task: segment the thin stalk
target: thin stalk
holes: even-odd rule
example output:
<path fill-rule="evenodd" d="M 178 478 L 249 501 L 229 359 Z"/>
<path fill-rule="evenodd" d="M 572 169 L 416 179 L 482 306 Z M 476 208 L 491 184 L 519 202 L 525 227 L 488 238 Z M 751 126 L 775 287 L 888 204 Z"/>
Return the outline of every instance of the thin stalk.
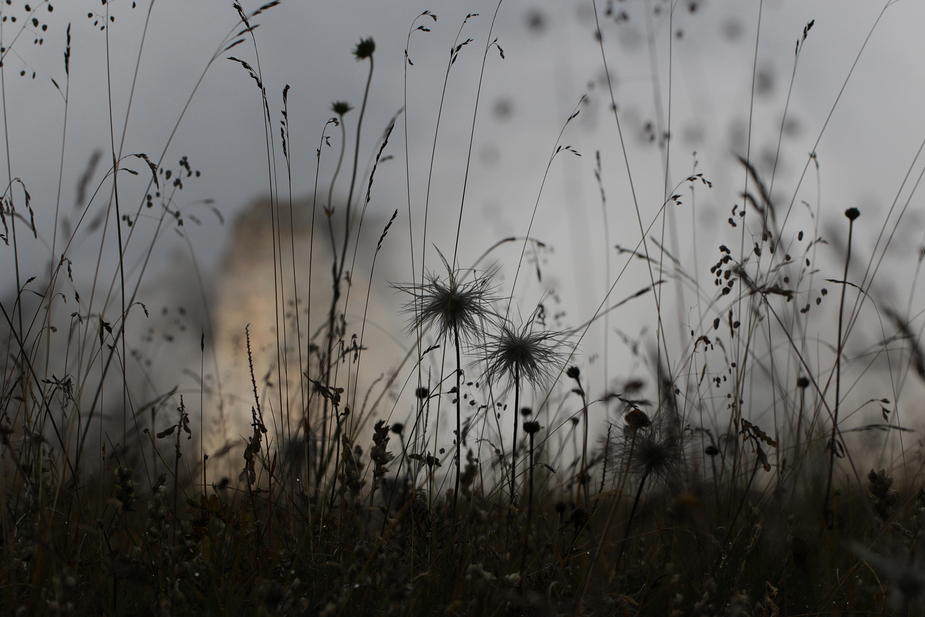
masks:
<path fill-rule="evenodd" d="M 650 471 L 646 469 L 641 478 L 624 532 L 619 554 L 610 573 L 609 580 L 612 582 L 624 554 L 627 542 L 631 528 L 646 481 Z"/>
<path fill-rule="evenodd" d="M 834 406 L 832 424 L 832 433 L 829 444 L 830 452 L 830 457 L 826 489 L 824 497 L 823 517 L 828 528 L 831 529 L 834 523 L 834 519 L 830 501 L 836 448 L 837 431 L 840 402 L 841 370 L 841 360 L 844 342 L 843 337 L 843 317 L 845 297 L 851 253 L 853 230 L 853 224 L 860 214 L 856 208 L 849 208 L 845 214 L 849 221 L 849 232 L 846 253 L 844 273 L 840 300 L 838 326 L 837 351 L 835 362 L 835 375 L 836 381 Z"/>
<path fill-rule="evenodd" d="M 514 370 L 515 403 L 514 406 L 514 424 L 512 448 L 511 477 L 511 505 L 513 505 L 515 500 L 516 478 L 517 446 L 517 426 L 519 409 L 520 387 L 520 365 L 515 363 Z"/>
<path fill-rule="evenodd" d="M 461 458 L 461 362 L 459 330 L 458 325 L 454 323 L 454 339 L 456 351 L 456 449 L 455 458 L 456 472 L 455 485 L 453 499 L 453 510 L 454 524 L 456 519 L 458 498 L 460 482 Z"/>

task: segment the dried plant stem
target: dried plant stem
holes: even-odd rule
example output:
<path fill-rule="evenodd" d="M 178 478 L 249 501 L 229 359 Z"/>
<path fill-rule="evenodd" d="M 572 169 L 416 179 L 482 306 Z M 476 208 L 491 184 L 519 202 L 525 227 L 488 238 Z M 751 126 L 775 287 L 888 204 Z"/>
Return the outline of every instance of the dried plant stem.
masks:
<path fill-rule="evenodd" d="M 461 359 L 459 329 L 458 323 L 453 326 L 456 357 L 456 445 L 455 460 L 456 472 L 455 485 L 453 497 L 453 511 L 454 523 L 456 519 L 461 469 L 461 443 L 462 439 L 461 428 Z"/>
<path fill-rule="evenodd" d="M 834 518 L 831 503 L 831 493 L 833 478 L 840 403 L 841 369 L 841 360 L 844 343 L 843 336 L 843 316 L 849 266 L 850 263 L 854 220 L 859 216 L 859 211 L 855 208 L 849 208 L 845 214 L 849 221 L 849 231 L 847 245 L 843 280 L 841 282 L 842 289 L 840 298 L 835 366 L 835 377 L 836 381 L 834 406 L 832 422 L 832 431 L 829 446 L 829 468 L 824 496 L 823 517 L 827 527 L 831 529 L 834 523 Z"/>
<path fill-rule="evenodd" d="M 514 424 L 512 448 L 511 469 L 511 484 L 510 489 L 511 505 L 513 505 L 516 497 L 516 473 L 517 451 L 517 429 L 519 408 L 520 392 L 520 368 L 519 364 L 514 364 L 514 377 L 515 399 L 513 414 L 514 418 Z"/>
<path fill-rule="evenodd" d="M 630 466 L 633 458 L 637 434 L 638 430 L 633 430 L 632 433 L 629 452 L 623 475 L 620 482 L 619 488 L 613 498 L 603 529 L 610 529 L 618 506 L 621 500 L 624 488 L 629 475 Z M 575 606 L 577 607 L 581 606 L 584 596 L 587 592 L 589 582 L 604 546 L 604 542 L 602 538 L 595 550 L 586 570 L 579 591 L 578 597 Z M 611 579 L 616 570 L 616 565 L 611 572 Z"/>
<path fill-rule="evenodd" d="M 649 474 L 647 469 L 641 477 L 628 520 L 624 530 L 623 538 L 620 544 L 620 550 L 618 556 L 613 565 L 609 577 L 609 581 L 612 582 L 615 576 L 623 557 L 631 528 L 638 506 L 643 491 Z"/>

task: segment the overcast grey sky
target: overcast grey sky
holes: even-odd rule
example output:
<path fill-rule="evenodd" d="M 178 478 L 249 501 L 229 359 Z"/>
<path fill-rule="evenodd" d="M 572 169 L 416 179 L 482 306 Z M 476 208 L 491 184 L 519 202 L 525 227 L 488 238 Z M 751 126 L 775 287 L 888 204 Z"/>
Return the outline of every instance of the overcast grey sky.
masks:
<path fill-rule="evenodd" d="M 404 52 L 413 23 L 432 29 L 410 36 L 407 103 L 376 176 L 369 208 L 378 230 L 396 208 L 400 214 L 386 241 L 382 280 L 408 280 L 410 267 L 404 137 L 406 125 L 416 251 L 421 249 L 420 229 L 431 151 L 435 152 L 428 245 L 452 255 L 480 72 L 490 30 L 505 54 L 489 49 L 479 98 L 461 234 L 460 264 L 468 265 L 501 237 L 526 234 L 534 206 L 537 214 L 531 234 L 555 250 L 543 256 L 543 279 L 523 274 L 516 291 L 525 313 L 552 288 L 571 327 L 590 319 L 628 258 L 611 247 L 636 247 L 640 234 L 626 164 L 613 120 L 591 0 L 506 0 L 492 25 L 496 1 L 285 1 L 255 18 L 256 53 L 251 39 L 209 61 L 239 27 L 237 14 L 226 0 L 155 0 L 139 61 L 148 2 L 68 0 L 29 6 L 46 31 L 31 26 L 13 43 L 28 12 L 18 0 L 1 13 L 18 20 L 3 22 L 5 115 L 10 172 L 29 187 L 40 239 L 20 242 L 22 277 L 46 274 L 61 171 L 59 219 L 96 218 L 109 202 L 108 153 L 92 174 L 86 199 L 75 207 L 76 187 L 94 149 L 110 152 L 110 124 L 124 154 L 142 153 L 174 170 L 181 155 L 203 176 L 189 179 L 174 203 L 185 215 L 182 241 L 174 224 L 162 231 L 149 277 L 168 267 L 170 255 L 193 248 L 206 277 L 216 268 L 236 214 L 270 189 L 262 105 L 256 84 L 229 54 L 259 66 L 267 92 L 280 194 L 288 195 L 278 135 L 283 86 L 288 85 L 294 197 L 311 194 L 316 170 L 316 152 L 334 100 L 360 105 L 369 65 L 350 55 L 360 38 L 373 37 L 378 45 L 359 161 L 365 169 L 388 122 L 404 107 Z M 784 236 L 811 229 L 810 212 L 820 212 L 822 231 L 843 235 L 845 207 L 862 209 L 858 256 L 870 260 L 878 232 L 909 168 L 916 178 L 925 163 L 912 161 L 925 135 L 925 82 L 920 31 L 925 5 L 913 0 L 899 0 L 883 13 L 842 94 L 841 88 L 886 2 L 866 0 L 630 0 L 610 3 L 600 0 L 597 6 L 635 193 L 644 226 L 658 220 L 665 191 L 682 193 L 684 204 L 669 207 L 675 228 L 666 227 L 666 247 L 707 284 L 717 245 L 735 237 L 725 222 L 746 181 L 736 156 L 748 153 L 766 179 L 770 178 L 786 103 L 790 99 L 772 191 L 780 209 L 796 204 Z M 880 278 L 904 308 L 923 228 L 921 201 L 915 193 L 894 239 L 895 265 Z M 133 214 L 143 202 L 149 175 L 140 159 L 122 162 L 140 175 L 119 174 L 122 210 Z M 99 232 L 80 232 L 69 254 L 83 279 L 93 275 Z M 471 39 L 449 73 L 440 134 L 434 147 L 434 131 L 450 50 L 468 12 L 475 13 L 457 40 Z M 654 306 L 643 298 L 614 314 L 624 332 L 639 334 Z M 635 262 L 620 281 L 610 303 L 630 295 L 648 282 L 648 273 Z M 146 253 L 156 223 L 146 219 L 128 251 L 133 265 Z M 335 165 L 340 134 L 329 126 L 332 147 L 323 149 L 320 177 L 325 188 Z M 512 282 L 518 246 L 494 255 L 505 285 Z M 67 85 L 63 57 L 67 24 L 72 28 L 66 140 L 62 91 Z M 680 330 L 697 325 L 694 296 L 676 302 Z M 713 188 L 698 187 L 694 206 L 685 180 L 695 161 Z M 606 237 L 595 168 L 599 150 L 608 211 Z M 12 247 L 1 247 L 5 290 L 12 286 Z M 816 20 L 805 41 L 790 91 L 796 44 L 810 20 Z M 672 139 L 668 157 L 655 143 L 670 121 Z M 814 146 L 820 172 L 812 164 L 798 191 L 798 182 Z M 358 110 L 347 115 L 348 143 L 352 145 Z M 582 154 L 559 153 L 546 171 L 556 143 Z M 440 268 L 431 247 L 426 266 Z M 754 68 L 758 75 L 754 105 L 751 98 Z M 413 20 L 427 9 L 439 18 Z M 911 196 L 911 182 L 901 192 L 902 203 Z M 556 139 L 574 110 L 581 112 Z M 597 353 L 592 342 L 584 342 L 584 353 Z M 612 278 L 604 280 L 608 252 Z M 107 14 L 116 18 L 101 32 Z M 248 13 L 259 3 L 243 2 Z M 157 206 L 143 216 L 159 216 Z"/>
<path fill-rule="evenodd" d="M 461 37 L 475 39 L 462 52 L 451 73 L 436 160 L 434 200 L 453 212 L 458 205 L 479 69 L 495 2 L 284 2 L 255 19 L 258 51 L 276 134 L 283 86 L 288 83 L 296 196 L 311 191 L 317 146 L 332 100 L 347 100 L 358 108 L 368 67 L 351 58 L 352 47 L 363 37 L 374 36 L 378 47 L 361 158 L 368 161 L 388 120 L 403 106 L 403 51 L 412 20 L 427 8 L 439 17 L 411 38 L 408 111 L 413 203 L 421 202 L 448 51 L 467 11 L 481 13 L 467 24 Z M 533 207 L 557 133 L 584 93 L 590 101 L 562 139 L 583 154 L 582 158 L 562 157 L 551 168 L 536 224 L 577 239 L 598 228 L 599 202 L 593 176 L 594 151 L 602 150 L 605 186 L 616 223 L 629 191 L 604 88 L 591 2 L 503 2 L 493 31 L 507 58 L 490 51 L 481 96 L 464 225 L 479 233 L 476 255 L 497 237 L 524 232 L 523 215 Z M 660 155 L 638 137 L 647 122 L 667 122 L 670 74 L 672 142 L 669 184 L 673 185 L 689 171 L 693 152 L 717 188 L 704 198 L 702 220 L 717 216 L 707 204 L 726 210 L 743 175 L 730 161 L 744 150 L 759 3 L 715 0 L 673 3 L 675 37 L 669 59 L 667 2 L 613 2 L 616 14 L 625 10 L 629 20 L 603 23 L 605 46 L 626 131 L 631 168 L 641 201 L 663 195 L 663 172 L 648 174 Z M 103 16 L 99 2 L 54 3 L 54 13 L 35 6 L 38 19 L 49 25 L 42 47 L 32 45 L 32 28 L 22 35 L 4 61 L 12 175 L 23 179 L 32 194 L 40 226 L 48 224 L 56 195 L 64 105 L 50 79 L 65 86 L 62 56 L 66 24 L 72 23 L 70 98 L 61 205 L 71 209 L 77 182 L 93 149 L 109 149 L 106 35 L 93 25 Z M 924 9 L 917 2 L 896 2 L 878 24 L 817 150 L 823 176 L 823 200 L 841 205 L 871 206 L 890 201 L 920 141 L 922 77 L 914 30 Z M 775 186 L 787 198 L 845 78 L 884 2 L 765 1 L 756 61 L 763 84 L 753 111 L 751 155 L 763 165 L 774 150 L 793 63 L 793 47 L 807 21 L 816 20 L 799 63 L 790 108 L 793 129 L 785 134 Z M 248 41 L 218 58 L 207 72 L 164 158 L 173 169 L 182 154 L 205 175 L 185 188 L 181 204 L 211 198 L 229 221 L 236 210 L 267 191 L 269 186 L 259 92 L 244 70 L 225 58 L 233 54 L 256 65 L 253 45 Z M 123 150 L 159 158 L 187 100 L 212 55 L 238 19 L 229 2 L 160 0 L 153 4 Z M 147 6 L 109 2 L 112 102 L 117 139 L 121 137 Z M 383 214 L 405 204 L 403 148 L 397 132 L 388 151 L 396 159 L 380 171 L 370 208 Z M 202 228 L 188 229 L 207 263 L 216 256 L 223 235 L 201 207 Z M 25 10 L 15 2 L 4 14 L 21 16 L 17 24 L 4 23 L 4 42 L 15 36 Z M 125 188 L 129 210 L 139 204 L 139 191 Z M 334 158 L 334 147 L 324 155 L 322 181 Z M 497 233 L 484 235 L 486 220 Z M 101 180 L 102 163 L 90 186 Z M 651 29 L 653 56 L 646 43 Z"/>

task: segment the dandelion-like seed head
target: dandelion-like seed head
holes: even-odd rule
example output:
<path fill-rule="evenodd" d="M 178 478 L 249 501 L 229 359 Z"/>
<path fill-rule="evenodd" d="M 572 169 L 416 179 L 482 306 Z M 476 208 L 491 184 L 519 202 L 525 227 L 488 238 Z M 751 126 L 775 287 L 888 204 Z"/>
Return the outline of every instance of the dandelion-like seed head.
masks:
<path fill-rule="evenodd" d="M 444 264 L 447 268 L 447 274 L 445 278 L 432 274 L 426 275 L 424 283 L 417 285 L 397 285 L 397 289 L 413 295 L 414 299 L 406 304 L 405 311 L 411 315 L 408 329 L 413 332 L 435 326 L 440 336 L 454 337 L 457 333 L 461 342 L 470 342 L 484 332 L 486 326 L 494 316 L 492 309 L 493 296 L 490 283 L 494 272 L 489 271 L 480 276 L 468 281 L 462 281 L 462 273 L 449 267 L 448 263 L 444 259 Z"/>
<path fill-rule="evenodd" d="M 565 335 L 561 332 L 542 330 L 532 331 L 532 323 L 528 322 L 518 330 L 509 323 L 502 326 L 498 335 L 489 341 L 485 348 L 485 357 L 487 366 L 486 375 L 489 380 L 494 381 L 504 375 L 513 380 L 519 379 L 536 387 L 546 382 L 561 368 L 562 360 L 561 346 Z"/>
<path fill-rule="evenodd" d="M 672 421 L 671 414 L 663 412 L 657 414 L 647 423 L 638 422 L 635 426 L 632 421 L 636 419 L 640 420 L 645 416 L 644 412 L 635 410 L 627 415 L 627 423 L 624 428 L 623 435 L 615 434 L 611 437 L 614 450 L 617 454 L 614 464 L 625 466 L 630 455 L 629 468 L 632 473 L 641 476 L 646 476 L 651 480 L 664 480 L 677 471 L 682 455 L 681 431 L 676 422 Z M 642 415 L 638 418 L 631 418 L 636 411 Z"/>
<path fill-rule="evenodd" d="M 637 440 L 634 465 L 640 473 L 647 473 L 651 476 L 666 477 L 672 466 L 678 459 L 678 438 L 676 433 L 661 434 L 656 431 L 644 431 L 642 438 Z"/>

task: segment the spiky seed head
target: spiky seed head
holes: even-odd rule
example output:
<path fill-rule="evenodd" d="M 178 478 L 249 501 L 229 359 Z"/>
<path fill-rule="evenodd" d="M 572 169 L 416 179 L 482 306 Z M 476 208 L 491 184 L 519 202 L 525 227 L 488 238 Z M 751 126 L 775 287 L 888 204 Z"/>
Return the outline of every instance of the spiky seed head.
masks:
<path fill-rule="evenodd" d="M 518 330 L 509 323 L 502 325 L 499 333 L 485 345 L 486 375 L 489 380 L 494 381 L 504 375 L 513 380 L 518 379 L 536 387 L 549 380 L 561 367 L 562 355 L 560 349 L 565 333 L 544 330 L 532 331 L 532 323 L 528 322 Z"/>
<path fill-rule="evenodd" d="M 630 472 L 640 476 L 646 476 L 653 480 L 666 480 L 676 469 L 682 458 L 682 436 L 677 421 L 671 418 L 671 414 L 661 411 L 650 420 L 642 410 L 633 410 L 626 416 L 627 422 L 622 435 L 617 434 L 611 435 L 611 446 L 616 453 L 615 464 L 620 465 L 619 470 L 625 469 L 628 461 Z M 636 412 L 641 415 L 633 416 L 640 422 L 644 416 L 649 421 L 647 425 L 633 429 L 629 417 Z"/>
<path fill-rule="evenodd" d="M 526 421 L 523 425 L 524 432 L 530 435 L 534 435 L 540 430 L 540 426 L 539 422 L 533 421 Z"/>
<path fill-rule="evenodd" d="M 645 473 L 653 477 L 663 478 L 667 476 L 672 467 L 678 460 L 679 448 L 678 437 L 676 433 L 665 433 L 649 430 L 643 432 L 641 439 L 637 438 L 634 456 L 633 466 L 640 474 Z"/>
<path fill-rule="evenodd" d="M 469 281 L 462 281 L 463 273 L 458 270 L 453 270 L 444 259 L 444 264 L 447 268 L 447 274 L 445 278 L 429 273 L 422 284 L 402 285 L 394 285 L 399 290 L 412 295 L 413 299 L 405 305 L 405 310 L 410 316 L 408 331 L 413 332 L 435 327 L 439 336 L 453 338 L 457 333 L 461 343 L 468 343 L 482 334 L 495 315 L 492 310 L 493 300 L 491 282 L 494 272 L 490 270 Z"/>

